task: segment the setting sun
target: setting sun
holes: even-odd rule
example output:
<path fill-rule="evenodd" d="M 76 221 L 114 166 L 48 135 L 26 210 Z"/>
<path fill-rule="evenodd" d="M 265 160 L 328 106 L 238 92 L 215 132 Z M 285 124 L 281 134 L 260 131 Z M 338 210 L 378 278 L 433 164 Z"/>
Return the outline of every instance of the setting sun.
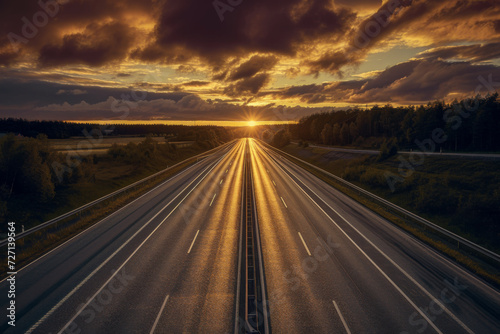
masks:
<path fill-rule="evenodd" d="M 250 120 L 252 121 L 248 121 L 248 126 L 253 127 L 257 125 L 256 121 Z"/>

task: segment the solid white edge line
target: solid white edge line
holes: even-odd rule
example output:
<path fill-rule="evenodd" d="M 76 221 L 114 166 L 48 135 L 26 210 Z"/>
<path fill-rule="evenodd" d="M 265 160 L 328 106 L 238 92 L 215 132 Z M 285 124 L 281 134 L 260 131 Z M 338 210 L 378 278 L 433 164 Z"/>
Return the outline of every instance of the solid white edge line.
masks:
<path fill-rule="evenodd" d="M 301 239 L 304 246 L 309 256 L 311 256 L 311 254 L 307 245 L 300 232 L 298 232 L 298 234 L 300 238 Z"/>
<path fill-rule="evenodd" d="M 351 334 L 351 332 L 340 310 L 334 299 L 333 301 L 332 300 L 333 304 L 334 305 L 337 312 L 346 331 L 349 334 Z"/>
<path fill-rule="evenodd" d="M 190 253 L 195 242 L 200 231 L 201 230 L 197 230 L 196 234 L 193 240 L 187 253 L 189 254 Z"/>
<path fill-rule="evenodd" d="M 215 193 L 211 201 L 209 206 L 211 207 L 215 198 L 217 194 Z"/>
<path fill-rule="evenodd" d="M 77 291 L 108 262 L 122 249 L 154 219 L 192 184 L 196 181 L 196 178 L 191 182 L 173 199 L 169 203 L 144 225 L 132 236 L 123 244 L 98 267 L 81 282 L 50 310 L 25 333 L 31 333 L 48 317 L 54 312 L 68 299 Z M 216 161 L 212 167 L 199 181 L 158 225 L 122 264 L 114 273 L 75 315 L 66 324 L 58 333 L 59 334 L 63 333 L 66 329 L 78 316 L 90 303 L 115 276 L 156 231 L 170 216 L 184 200 L 206 177 L 220 162 L 229 152 L 228 152 Z M 210 166 L 209 166 L 199 175 L 202 175 Z"/>
<path fill-rule="evenodd" d="M 288 208 L 283 198 L 283 197 L 280 196 L 281 199 L 285 207 Z"/>
<path fill-rule="evenodd" d="M 169 295 L 167 295 L 162 305 L 155 321 L 151 329 L 150 334 L 153 334 L 160 319 L 167 302 L 169 298 Z"/>
<path fill-rule="evenodd" d="M 318 203 L 313 200 L 306 191 L 299 186 L 281 167 L 276 161 L 277 167 L 281 169 L 301 191 L 325 214 L 332 222 L 351 242 L 369 261 L 384 277 L 407 301 L 411 305 L 428 323 L 432 327 L 439 333 L 442 334 L 442 332 L 437 327 L 428 317 L 399 287 L 366 253 L 362 250 L 360 246 L 356 244 L 352 238 L 321 208 Z M 306 187 L 314 193 L 311 189 L 304 184 L 305 188 Z M 291 171 L 290 173 L 296 177 Z M 317 194 L 316 196 L 321 199 Z"/>

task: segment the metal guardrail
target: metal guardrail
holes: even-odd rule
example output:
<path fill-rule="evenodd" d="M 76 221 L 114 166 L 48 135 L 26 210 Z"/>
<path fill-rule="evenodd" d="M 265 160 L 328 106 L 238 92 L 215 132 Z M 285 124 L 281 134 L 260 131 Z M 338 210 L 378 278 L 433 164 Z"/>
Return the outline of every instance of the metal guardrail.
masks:
<path fill-rule="evenodd" d="M 220 150 L 234 142 L 234 140 L 224 144 L 213 149 L 187 159 L 147 177 L 122 188 L 116 191 L 84 205 L 80 207 L 48 221 L 27 230 L 16 235 L 16 240 L 18 240 L 36 232 L 44 229 L 75 215 L 80 214 L 84 211 L 89 209 L 98 204 L 112 198 L 149 181 L 153 179 L 190 160 L 196 162 L 210 155 L 210 153 L 215 151 Z M 4 239 L 0 241 L 0 247 L 3 247 L 7 245 L 8 239 Z"/>
<path fill-rule="evenodd" d="M 422 225 L 440 235 L 457 244 L 458 248 L 467 248 L 484 259 L 500 264 L 500 255 L 481 246 L 476 244 L 425 219 L 384 199 L 369 192 L 364 189 L 357 186 L 314 165 L 276 148 L 262 141 L 259 141 L 267 147 L 290 159 L 294 159 L 314 169 L 345 186 L 363 195 L 373 201 L 391 210 L 395 213 L 400 215 L 404 219 L 409 219 Z"/>

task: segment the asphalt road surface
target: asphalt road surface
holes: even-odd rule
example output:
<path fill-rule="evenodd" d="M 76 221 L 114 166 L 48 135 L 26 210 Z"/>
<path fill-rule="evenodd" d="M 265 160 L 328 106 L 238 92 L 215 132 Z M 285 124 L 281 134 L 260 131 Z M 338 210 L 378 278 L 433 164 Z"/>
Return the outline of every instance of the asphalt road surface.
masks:
<path fill-rule="evenodd" d="M 278 333 L 498 333 L 500 329 L 500 293 L 406 233 L 253 139 L 242 139 L 200 161 L 19 271 L 16 277 L 16 327 L 9 327 L 6 316 L 1 317 L 0 333 L 231 333 L 235 331 L 238 306 L 238 261 L 245 159 L 250 159 L 253 178 L 272 332 Z M 0 283 L 1 309 L 6 313 L 8 284 L 5 280 Z"/>

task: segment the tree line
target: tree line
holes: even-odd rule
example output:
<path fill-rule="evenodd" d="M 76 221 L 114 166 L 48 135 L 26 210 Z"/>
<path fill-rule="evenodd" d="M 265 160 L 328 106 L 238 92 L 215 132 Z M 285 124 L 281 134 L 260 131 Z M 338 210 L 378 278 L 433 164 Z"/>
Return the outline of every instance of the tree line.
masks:
<path fill-rule="evenodd" d="M 19 134 L 26 137 L 35 138 L 40 134 L 44 134 L 50 139 L 66 139 L 71 137 L 84 136 L 96 129 L 110 136 L 145 136 L 149 134 L 154 134 L 160 136 L 167 136 L 171 137 L 175 140 L 184 141 L 188 140 L 192 141 L 196 140 L 196 133 L 202 129 L 207 131 L 212 130 L 220 135 L 224 135 L 225 128 L 211 125 L 203 126 L 176 125 L 154 124 L 124 124 L 102 125 L 84 122 L 78 123 L 59 121 L 44 121 L 8 118 L 0 118 L 0 133 L 10 133 Z"/>
<path fill-rule="evenodd" d="M 395 107 L 391 105 L 375 106 L 368 110 L 353 109 L 315 114 L 303 118 L 295 125 L 290 125 L 290 130 L 292 137 L 302 140 L 329 145 L 367 147 L 380 148 L 383 143 L 394 139 L 400 149 L 414 149 L 418 148 L 417 142 L 432 137 L 436 130 L 443 130 L 445 141 L 439 144 L 438 149 L 453 151 L 500 151 L 500 103 L 497 93 L 483 97 L 477 95 L 475 98 L 456 101 L 448 104 L 440 101 L 431 102 L 426 105 L 401 107 Z"/>

